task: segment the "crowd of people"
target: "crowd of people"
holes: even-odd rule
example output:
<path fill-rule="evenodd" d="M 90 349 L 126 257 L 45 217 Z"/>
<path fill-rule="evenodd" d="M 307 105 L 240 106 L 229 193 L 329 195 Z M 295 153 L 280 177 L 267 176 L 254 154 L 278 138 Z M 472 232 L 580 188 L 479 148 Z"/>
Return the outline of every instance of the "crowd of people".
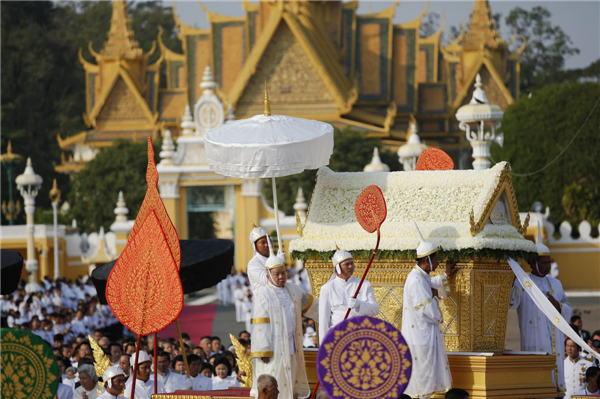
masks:
<path fill-rule="evenodd" d="M 53 347 L 61 375 L 57 399 L 96 399 L 115 398 L 122 390 L 128 398 L 135 386 L 135 398 L 150 399 L 153 393 L 171 393 L 178 390 L 208 391 L 240 387 L 244 372 L 239 369 L 233 347 L 225 348 L 219 336 L 204 336 L 196 343 L 184 332 L 182 345 L 174 339 L 143 337 L 137 355 L 135 337 L 119 323 L 109 306 L 100 304 L 91 281 L 83 277 L 73 281 L 60 279 L 54 282 L 46 276 L 40 293 L 26 294 L 23 281 L 13 294 L 1 297 L 2 326 L 24 329 L 39 336 Z M 253 359 L 254 375 L 252 397 L 263 399 L 305 397 L 310 393 L 304 366 L 303 348 L 317 348 L 327 332 L 342 320 L 347 309 L 351 309 L 350 315 L 378 315 L 379 307 L 370 284 L 366 279 L 358 297 L 353 297 L 359 279 L 353 275 L 355 268 L 352 256 L 349 252 L 338 249 L 332 259 L 333 277 L 321 287 L 321 298 L 313 298 L 306 270 L 286 269 L 282 254 L 275 255 L 265 229 L 256 228 L 250 237 L 256 252 L 248 267 L 248 273 L 232 273 L 217 286 L 219 302 L 236 307 L 236 320 L 247 325 L 238 335 L 238 340 Z M 446 273 L 434 278 L 428 275 L 439 266 L 437 247 L 421 238 L 417 252 L 417 263 L 405 283 L 404 304 L 413 311 L 404 312 L 401 330 L 414 356 L 412 376 L 403 398 L 424 398 L 422 392 L 433 392 L 434 384 L 443 388 L 446 399 L 468 399 L 468 392 L 452 386 L 447 357 L 444 346 L 422 341 L 424 337 L 436 335 L 435 342 L 443 342 L 438 325 L 442 320 L 436 302 L 448 294 L 448 279 L 456 270 L 455 262 L 446 262 Z M 598 359 L 583 351 L 576 341 L 580 338 L 600 354 L 600 329 L 591 333 L 583 329 L 582 317 L 574 315 L 558 280 L 548 276 L 550 265 L 547 248 L 538 243 L 538 260 L 532 262 L 532 280 L 541 290 L 550 288 L 547 295 L 553 306 L 569 320 L 576 335 L 570 334 L 564 341 L 552 340 L 547 348 L 539 333 L 545 326 L 522 322 L 530 316 L 539 322 L 545 318 L 532 316 L 537 310 L 529 306 L 529 298 L 516 281 L 509 306 L 519 313 L 522 350 L 556 352 L 558 373 L 552 375 L 558 390 L 564 388 L 565 396 L 600 393 L 600 370 Z M 102 394 L 94 366 L 99 356 L 106 356 L 112 365 L 103 377 L 107 383 Z M 93 351 L 88 335 L 92 335 L 100 350 Z M 326 393 L 320 390 L 316 398 L 327 399 Z M 436 287 L 439 297 L 432 297 L 431 287 Z M 413 329 L 418 324 L 428 331 Z M 532 334 L 532 342 L 522 339 Z M 319 321 L 319 335 L 314 321 Z M 133 372 L 137 357 L 137 371 Z"/>

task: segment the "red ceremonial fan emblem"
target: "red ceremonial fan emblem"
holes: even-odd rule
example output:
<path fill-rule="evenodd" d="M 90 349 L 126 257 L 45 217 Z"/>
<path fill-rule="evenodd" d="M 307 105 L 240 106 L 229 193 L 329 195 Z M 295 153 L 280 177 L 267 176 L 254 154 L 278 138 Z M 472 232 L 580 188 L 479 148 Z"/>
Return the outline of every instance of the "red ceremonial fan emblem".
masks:
<path fill-rule="evenodd" d="M 136 234 L 149 213 L 154 210 L 159 222 L 162 230 L 165 236 L 178 270 L 180 269 L 181 261 L 181 254 L 180 245 L 177 233 L 166 210 L 159 193 L 158 188 L 158 175 L 154 158 L 154 151 L 151 138 L 148 138 L 148 164 L 146 178 L 148 185 L 147 191 L 144 200 L 136 218 L 135 222 L 130 234 L 130 237 Z"/>
<path fill-rule="evenodd" d="M 181 254 L 178 236 L 167 214 L 157 189 L 158 176 L 154 160 L 154 152 L 150 138 L 148 144 L 148 164 L 147 175 L 148 189 L 143 204 L 137 217 L 126 247 L 116 262 L 107 280 L 106 295 L 108 303 L 115 315 L 122 323 L 139 336 L 145 335 L 162 330 L 177 318 L 183 308 L 183 291 L 179 274 Z"/>
<path fill-rule="evenodd" d="M 454 170 L 454 163 L 450 156 L 442 150 L 437 148 L 429 147 L 424 150 L 419 157 L 416 164 L 415 170 Z"/>
<path fill-rule="evenodd" d="M 381 189 L 375 185 L 370 185 L 361 192 L 355 203 L 355 215 L 358 222 L 364 230 L 370 233 L 377 231 L 386 218 L 387 214 L 387 209 L 385 200 Z"/>

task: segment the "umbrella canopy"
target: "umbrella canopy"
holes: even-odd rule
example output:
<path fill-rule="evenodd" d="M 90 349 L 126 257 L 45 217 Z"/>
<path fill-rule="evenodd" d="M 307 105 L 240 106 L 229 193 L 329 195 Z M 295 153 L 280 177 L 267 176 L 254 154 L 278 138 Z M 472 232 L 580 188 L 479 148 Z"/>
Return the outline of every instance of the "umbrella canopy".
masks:
<path fill-rule="evenodd" d="M 216 172 L 227 176 L 245 178 L 257 178 L 280 177 L 300 173 L 306 169 L 315 169 L 328 164 L 334 145 L 333 127 L 329 124 L 312 120 L 280 115 L 257 115 L 251 118 L 221 125 L 208 131 L 205 136 L 205 148 L 209 166 Z"/>
<path fill-rule="evenodd" d="M 0 295 L 6 295 L 10 294 L 16 290 L 22 273 L 23 260 L 22 256 L 17 251 L 6 250 L 2 249 L 0 254 L 1 260 L 1 284 Z"/>
<path fill-rule="evenodd" d="M 180 276 L 184 294 L 195 292 L 202 289 L 214 286 L 226 277 L 231 271 L 233 265 L 234 249 L 234 245 L 232 241 L 219 239 L 211 239 L 209 240 L 180 240 L 181 252 L 182 259 L 181 263 Z M 107 281 L 108 277 L 117 260 L 105 264 L 95 269 L 92 273 L 91 278 L 97 290 L 97 294 L 100 301 L 103 305 L 107 303 L 105 293 Z"/>

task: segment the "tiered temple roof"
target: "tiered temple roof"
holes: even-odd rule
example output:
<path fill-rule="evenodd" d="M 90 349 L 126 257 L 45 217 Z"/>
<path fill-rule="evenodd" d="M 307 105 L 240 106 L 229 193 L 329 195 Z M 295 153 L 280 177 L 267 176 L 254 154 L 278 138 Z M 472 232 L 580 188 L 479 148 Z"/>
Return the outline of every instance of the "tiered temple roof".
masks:
<path fill-rule="evenodd" d="M 509 54 L 508 45 L 494 28 L 488 1 L 475 1 L 470 25 L 446 47 L 442 43 L 443 25 L 433 36 L 422 38 L 419 33 L 427 8 L 412 22 L 393 24 L 399 2 L 380 12 L 363 15 L 357 14 L 358 2 L 319 1 L 261 2 L 257 4 L 242 0 L 245 17 L 231 17 L 217 14 L 201 3 L 210 23 L 210 29 L 199 29 L 183 23 L 174 12 L 177 34 L 182 43 L 183 53 L 179 54 L 168 49 L 161 40 L 162 29 L 158 35 L 159 60 L 148 66 L 148 54 L 144 54 L 135 40 L 124 1 L 115 1 L 108 40 L 99 55 L 89 46 L 97 65 L 80 58 L 86 72 L 86 113 L 84 118 L 92 130 L 58 141 L 63 150 L 73 152 L 73 160 L 57 167 L 57 171 L 72 172 L 81 167 L 98 149 L 110 145 L 115 138 L 137 139 L 167 128 L 177 137 L 185 106 L 194 104 L 203 93 L 199 85 L 206 65 L 211 66 L 217 85 L 215 90 L 225 107 L 232 105 L 237 118 L 245 118 L 261 112 L 264 81 L 268 82 L 273 112 L 325 121 L 341 128 L 348 126 L 382 137 L 385 146 L 395 149 L 406 141 L 410 118 L 416 118 L 421 138 L 429 144 L 441 147 L 457 159 L 461 149 L 470 148 L 454 116 L 457 109 L 470 100 L 475 77 L 479 73 L 489 100 L 505 109 L 519 96 L 519 57 L 523 47 Z"/>

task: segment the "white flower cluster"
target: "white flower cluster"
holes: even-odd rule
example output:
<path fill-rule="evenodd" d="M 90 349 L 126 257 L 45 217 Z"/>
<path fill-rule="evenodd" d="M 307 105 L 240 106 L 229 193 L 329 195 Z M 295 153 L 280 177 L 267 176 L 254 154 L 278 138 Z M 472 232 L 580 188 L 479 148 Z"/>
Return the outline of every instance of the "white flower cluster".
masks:
<path fill-rule="evenodd" d="M 354 204 L 361 191 L 369 185 L 374 184 L 382 190 L 387 206 L 387 217 L 381 228 L 380 250 L 406 250 L 417 249 L 418 236 L 412 221 L 417 221 L 425 238 L 444 250 L 465 249 L 491 249 L 535 251 L 535 246 L 531 241 L 524 239 L 512 225 L 496 225 L 489 223 L 474 238 L 470 231 L 470 214 L 473 209 L 477 221 L 497 186 L 505 163 L 501 163 L 488 170 L 391 172 L 369 173 L 335 173 L 325 167 L 320 169 L 309 216 L 301 238 L 290 242 L 290 251 L 331 251 L 337 245 L 346 250 L 366 250 L 374 248 L 376 236 L 363 230 L 356 220 L 354 212 Z"/>

